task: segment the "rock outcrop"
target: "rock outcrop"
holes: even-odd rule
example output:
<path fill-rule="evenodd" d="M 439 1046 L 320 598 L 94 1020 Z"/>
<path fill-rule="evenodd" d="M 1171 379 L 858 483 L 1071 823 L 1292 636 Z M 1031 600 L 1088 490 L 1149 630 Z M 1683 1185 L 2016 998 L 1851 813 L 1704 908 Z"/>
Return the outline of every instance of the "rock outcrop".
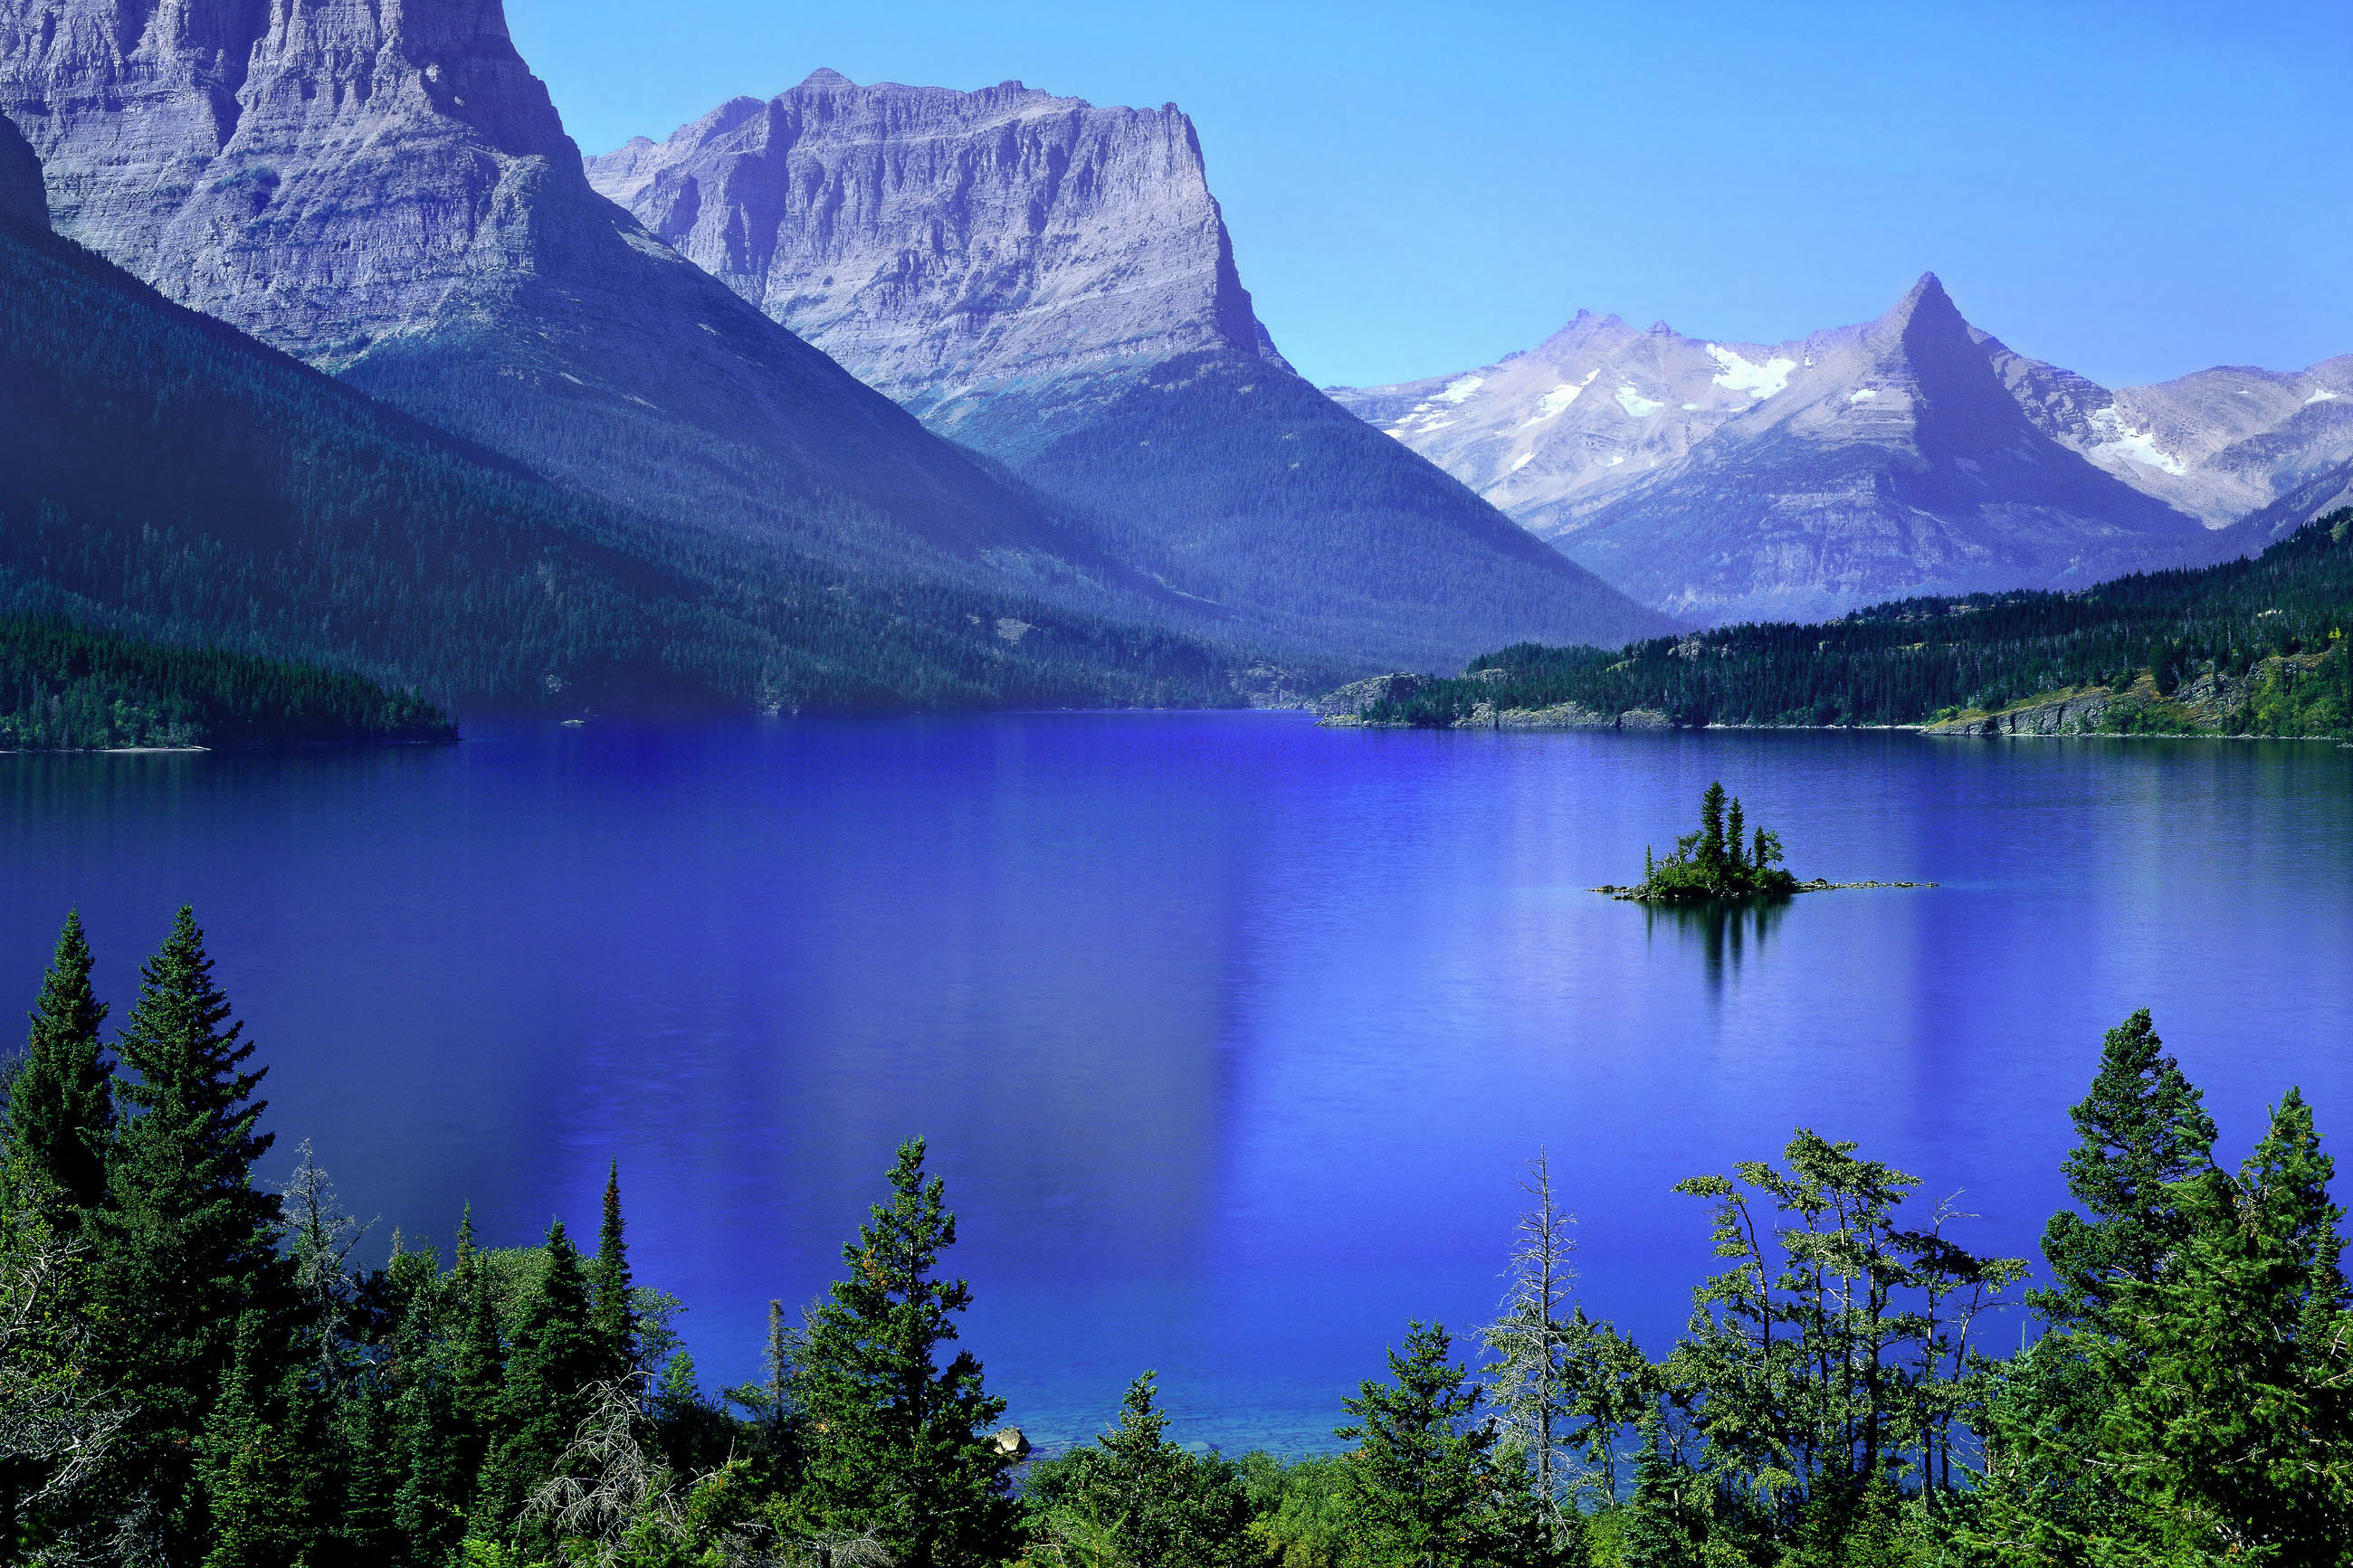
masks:
<path fill-rule="evenodd" d="M 512 48 L 499 0 L 0 0 L 0 102 L 42 157 L 56 226 L 164 292 L 445 426 L 612 497 L 678 517 L 890 552 L 915 541 L 957 555 L 1007 548 L 1053 552 L 1062 542 L 1035 504 L 671 252 L 590 188 L 547 93 Z"/>
<path fill-rule="evenodd" d="M 1335 395 L 1379 427 L 1439 461 L 1599 574 L 1655 607 L 1703 622 L 1818 618 L 1894 596 L 2025 586 L 2073 587 L 2144 566 L 2209 561 L 2216 548 L 2198 520 L 2105 470 L 2039 426 L 2002 381 L 1990 350 L 1930 275 L 1878 321 L 1775 345 L 1699 342 L 1658 325 L 1639 333 L 1616 318 L 1583 316 L 1535 353 L 1461 375 Z"/>
<path fill-rule="evenodd" d="M 46 229 L 50 225 L 41 166 L 34 151 L 11 121 L 0 117 L 0 217 Z"/>
<path fill-rule="evenodd" d="M 1616 643 L 1668 625 L 1574 566 L 1422 459 L 1373 435 L 1300 378 L 1276 352 L 1242 285 L 1193 124 L 1175 109 L 1103 108 L 1008 83 L 979 92 L 852 82 L 826 70 L 771 100 L 734 100 L 658 143 L 641 139 L 588 163 L 589 178 L 663 239 L 944 433 L 1005 461 L 1052 496 L 1105 522 L 1137 564 L 1229 626 L 1363 659 L 1450 664 L 1521 638 Z"/>

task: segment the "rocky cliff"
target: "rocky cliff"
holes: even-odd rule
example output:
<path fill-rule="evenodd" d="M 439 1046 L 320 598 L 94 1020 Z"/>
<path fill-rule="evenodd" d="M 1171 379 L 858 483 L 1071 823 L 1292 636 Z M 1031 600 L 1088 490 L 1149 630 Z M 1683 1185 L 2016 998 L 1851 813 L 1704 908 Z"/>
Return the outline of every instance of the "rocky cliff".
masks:
<path fill-rule="evenodd" d="M 951 552 L 1061 547 L 1036 507 L 665 247 L 590 187 L 546 93 L 515 52 L 495 0 L 0 0 L 0 102 L 42 156 L 56 226 L 180 300 L 495 448 L 631 503 L 752 531 L 780 530 L 886 552 L 915 540 Z"/>
<path fill-rule="evenodd" d="M 771 100 L 734 100 L 658 143 L 641 139 L 588 163 L 589 178 L 660 237 L 944 432 L 1009 463 L 1025 478 L 1103 522 L 1137 563 L 1216 616 L 1354 655 L 1449 663 L 1518 637 L 1615 642 L 1664 624 L 1550 552 L 1430 465 L 1371 434 L 1298 377 L 1276 352 L 1242 285 L 1193 124 L 1175 109 L 1103 108 L 1008 83 L 979 92 L 855 83 L 826 70 Z"/>
<path fill-rule="evenodd" d="M 1395 438 L 1428 454 L 1584 563 L 1648 604 L 1702 621 L 1815 618 L 1892 596 L 2023 586 L 2080 586 L 2133 568 L 2210 559 L 2215 547 L 2195 518 L 2105 470 L 2032 418 L 1996 368 L 1997 345 L 1975 332 L 1932 275 L 1877 321 L 1773 346 L 1690 340 L 1660 324 L 1639 333 L 1616 318 L 1583 316 L 1538 350 L 1480 371 L 1386 388 L 1338 391 L 1341 401 Z"/>

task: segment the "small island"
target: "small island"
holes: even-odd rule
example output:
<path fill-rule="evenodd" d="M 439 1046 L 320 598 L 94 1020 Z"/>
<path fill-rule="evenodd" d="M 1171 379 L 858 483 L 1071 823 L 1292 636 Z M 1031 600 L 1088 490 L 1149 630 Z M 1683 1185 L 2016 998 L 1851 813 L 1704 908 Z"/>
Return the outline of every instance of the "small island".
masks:
<path fill-rule="evenodd" d="M 1606 885 L 1593 890 L 1624 900 L 1661 903 L 1683 903 L 1726 900 L 1786 898 L 1798 893 L 1848 888 L 1933 888 L 1933 883 L 1873 881 L 1838 884 L 1819 879 L 1801 882 L 1783 864 L 1783 847 L 1778 834 L 1759 826 L 1749 831 L 1741 802 L 1715 781 L 1702 795 L 1700 828 L 1679 838 L 1670 857 L 1658 861 L 1646 846 L 1644 879 L 1632 888 Z"/>

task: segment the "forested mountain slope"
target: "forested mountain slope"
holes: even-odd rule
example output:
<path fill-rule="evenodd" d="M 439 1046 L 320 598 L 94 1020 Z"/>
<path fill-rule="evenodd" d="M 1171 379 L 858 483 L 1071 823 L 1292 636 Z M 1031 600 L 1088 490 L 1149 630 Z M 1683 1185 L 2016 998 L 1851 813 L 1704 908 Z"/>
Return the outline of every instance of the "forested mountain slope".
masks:
<path fill-rule="evenodd" d="M 1477 660 L 1459 680 L 1378 682 L 1357 711 L 1364 721 L 1442 727 L 1464 722 L 1570 726 L 1936 724 L 1993 732 L 2153 731 L 2353 736 L 2353 665 L 2345 638 L 2353 628 L 2353 509 L 2316 521 L 2257 557 L 2200 569 L 2130 575 L 2077 594 L 2034 592 L 1894 601 L 1823 625 L 1746 625 L 1631 645 L 1619 652 L 1522 645 Z"/>
<path fill-rule="evenodd" d="M 1190 119 L 1176 109 L 1103 107 L 1008 83 L 976 92 L 851 81 L 825 70 L 772 100 L 735 99 L 657 144 L 642 138 L 587 163 L 591 183 L 738 293 L 954 438 L 987 453 L 1098 527 L 1115 555 L 1240 625 L 1345 656 L 1453 664 L 1501 636 L 1615 642 L 1669 626 L 1542 544 L 1449 476 L 1354 419 L 1293 371 L 1253 311 Z"/>
<path fill-rule="evenodd" d="M 80 630 L 58 622 L 0 616 L 0 750 L 84 750 L 139 747 L 251 746 L 364 742 L 427 742 L 455 740 L 456 729 L 436 706 L 408 692 L 392 691 L 356 674 L 208 648 L 185 648 Z"/>
<path fill-rule="evenodd" d="M 1229 657 L 1171 636 L 1058 612 L 1015 596 L 839 568 L 777 544 L 648 524 L 416 423 L 220 323 L 175 306 L 100 258 L 27 224 L 0 222 L 0 609 L 277 658 L 327 660 L 455 704 L 559 710 L 1232 701 Z"/>

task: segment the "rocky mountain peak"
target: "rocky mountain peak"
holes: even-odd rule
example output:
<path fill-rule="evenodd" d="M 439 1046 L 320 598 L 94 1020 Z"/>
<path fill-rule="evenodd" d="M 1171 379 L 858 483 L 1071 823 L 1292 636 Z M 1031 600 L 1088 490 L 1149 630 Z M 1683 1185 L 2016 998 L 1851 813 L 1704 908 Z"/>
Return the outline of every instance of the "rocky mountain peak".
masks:
<path fill-rule="evenodd" d="M 697 264 L 936 425 L 953 430 L 996 388 L 1085 375 L 1124 377 L 1187 352 L 1235 352 L 1280 363 L 1242 287 L 1193 123 L 1179 110 L 1107 108 L 1008 82 L 977 92 L 857 82 L 824 69 L 765 103 L 734 100 L 651 147 L 635 143 L 586 163 L 590 181 Z"/>

